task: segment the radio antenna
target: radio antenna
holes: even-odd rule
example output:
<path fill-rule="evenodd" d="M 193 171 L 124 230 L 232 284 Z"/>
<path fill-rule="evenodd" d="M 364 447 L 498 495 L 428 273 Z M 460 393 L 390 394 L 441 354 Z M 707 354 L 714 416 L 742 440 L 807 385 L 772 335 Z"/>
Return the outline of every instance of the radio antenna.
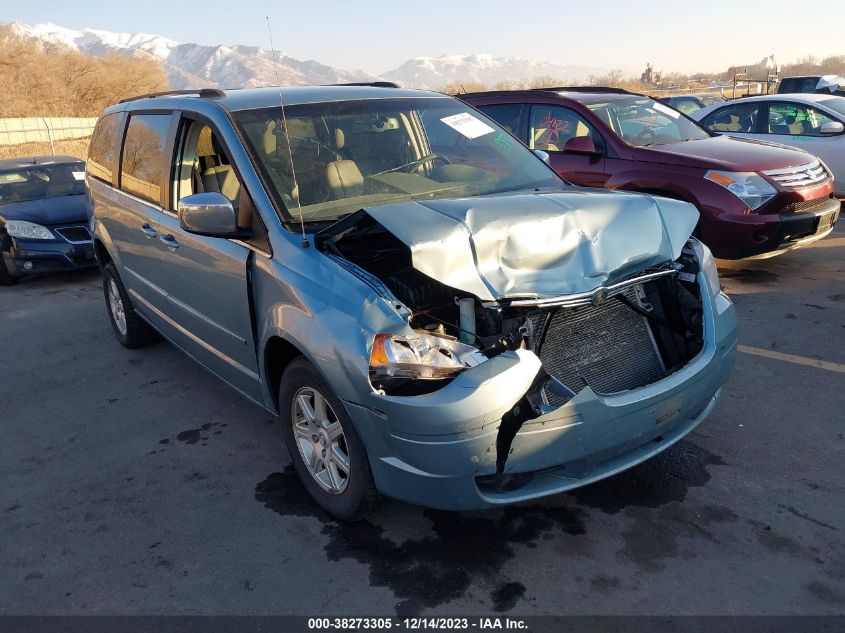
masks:
<path fill-rule="evenodd" d="M 291 145 L 286 120 L 284 99 L 279 76 L 279 66 L 276 52 L 274 46 L 270 21 L 269 16 L 265 16 L 270 43 L 271 54 L 273 59 L 276 82 L 279 96 L 282 126 L 287 146 L 290 164 L 294 187 L 293 196 L 296 201 L 300 224 L 302 240 L 301 244 L 303 248 L 309 248 L 309 243 L 306 236 L 302 211 L 299 193 L 299 188 L 292 153 Z"/>

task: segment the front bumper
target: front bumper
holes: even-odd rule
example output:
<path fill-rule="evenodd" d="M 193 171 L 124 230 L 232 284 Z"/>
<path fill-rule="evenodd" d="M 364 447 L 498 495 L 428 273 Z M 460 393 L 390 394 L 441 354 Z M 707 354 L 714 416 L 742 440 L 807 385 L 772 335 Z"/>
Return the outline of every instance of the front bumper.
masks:
<path fill-rule="evenodd" d="M 12 275 L 20 277 L 28 275 L 67 270 L 72 270 L 96 266 L 93 242 L 71 242 L 60 240 L 28 240 L 12 238 L 11 250 L 2 254 L 6 259 L 6 266 Z"/>
<path fill-rule="evenodd" d="M 767 213 L 722 214 L 711 226 L 703 227 L 703 238 L 717 258 L 726 259 L 760 258 L 769 257 L 789 251 L 822 238 L 831 232 L 839 216 L 841 201 L 834 197 L 814 205 L 810 211 L 784 212 L 788 205 L 779 200 L 773 202 L 781 212 Z"/>
<path fill-rule="evenodd" d="M 721 293 L 705 303 L 705 345 L 699 355 L 676 373 L 645 387 L 613 395 L 599 395 L 587 386 L 562 407 L 525 423 L 515 437 L 505 467 L 505 474 L 530 473 L 530 482 L 507 492 L 487 483 L 496 469 L 496 440 L 502 417 L 527 391 L 541 364 L 534 354 L 525 350 L 503 354 L 467 371 L 436 393 L 410 397 L 372 396 L 366 403 L 346 404 L 366 444 L 376 485 L 383 494 L 417 504 L 456 511 L 492 507 L 551 495 L 591 483 L 631 467 L 668 447 L 694 429 L 711 411 L 733 365 L 736 346 L 736 315 L 730 300 Z"/>

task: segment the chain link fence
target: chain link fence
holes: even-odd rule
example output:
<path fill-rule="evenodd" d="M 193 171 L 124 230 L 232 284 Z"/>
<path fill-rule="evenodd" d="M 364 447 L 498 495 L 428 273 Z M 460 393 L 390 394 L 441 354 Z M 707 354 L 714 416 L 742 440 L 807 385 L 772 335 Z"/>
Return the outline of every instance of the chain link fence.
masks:
<path fill-rule="evenodd" d="M 0 159 L 47 155 L 71 155 L 82 159 L 86 158 L 91 135 L 97 118 L 47 117 L 28 117 L 26 118 L 0 118 Z"/>

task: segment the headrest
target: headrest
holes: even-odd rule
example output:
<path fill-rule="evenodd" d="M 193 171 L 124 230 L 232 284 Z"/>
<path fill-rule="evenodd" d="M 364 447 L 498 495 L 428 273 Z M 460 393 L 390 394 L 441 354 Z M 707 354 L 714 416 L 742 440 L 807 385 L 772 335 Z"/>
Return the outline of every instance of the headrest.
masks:
<path fill-rule="evenodd" d="M 211 128 L 207 126 L 203 126 L 200 130 L 197 142 L 197 156 L 209 156 L 214 155 L 215 151 L 212 144 L 212 135 Z"/>
<path fill-rule="evenodd" d="M 335 148 L 338 150 L 342 149 L 345 145 L 345 136 L 344 131 L 340 128 L 335 128 Z"/>
<path fill-rule="evenodd" d="M 267 123 L 263 137 L 263 150 L 266 155 L 275 154 L 277 147 L 277 142 L 275 130 L 276 130 L 276 122 L 272 120 Z"/>

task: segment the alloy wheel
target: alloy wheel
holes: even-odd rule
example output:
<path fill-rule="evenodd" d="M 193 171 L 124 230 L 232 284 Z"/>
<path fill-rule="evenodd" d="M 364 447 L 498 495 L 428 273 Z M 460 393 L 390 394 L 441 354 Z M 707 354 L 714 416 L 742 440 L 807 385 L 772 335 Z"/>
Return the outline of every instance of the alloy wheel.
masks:
<path fill-rule="evenodd" d="M 108 283 L 108 293 L 109 305 L 114 322 L 120 334 L 124 337 L 127 333 L 127 325 L 124 305 L 118 287 L 113 277 Z"/>
<path fill-rule="evenodd" d="M 291 407 L 291 415 L 294 437 L 302 459 L 312 477 L 323 489 L 332 494 L 340 494 L 345 490 L 349 482 L 350 468 L 349 450 L 341 424 L 328 401 L 315 389 L 308 387 L 301 387 L 295 394 Z"/>

